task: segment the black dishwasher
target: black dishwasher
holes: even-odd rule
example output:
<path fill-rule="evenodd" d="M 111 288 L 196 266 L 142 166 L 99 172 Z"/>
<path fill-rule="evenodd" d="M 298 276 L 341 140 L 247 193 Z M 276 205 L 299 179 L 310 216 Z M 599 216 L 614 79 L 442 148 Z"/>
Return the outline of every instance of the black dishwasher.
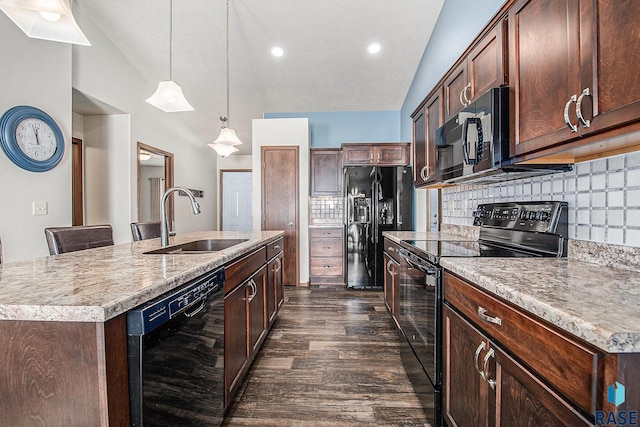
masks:
<path fill-rule="evenodd" d="M 224 415 L 224 269 L 218 269 L 195 279 L 172 291 L 128 312 L 127 318 L 129 382 L 131 426 L 186 426 L 221 425 Z"/>

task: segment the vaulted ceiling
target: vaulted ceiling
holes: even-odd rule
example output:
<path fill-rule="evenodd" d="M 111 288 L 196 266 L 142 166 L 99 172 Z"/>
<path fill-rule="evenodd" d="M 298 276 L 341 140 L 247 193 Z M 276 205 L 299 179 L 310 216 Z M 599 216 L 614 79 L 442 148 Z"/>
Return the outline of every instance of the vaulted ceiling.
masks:
<path fill-rule="evenodd" d="M 229 0 L 230 124 L 245 143 L 240 154 L 250 153 L 251 121 L 267 112 L 308 112 L 400 110 L 444 0 Z M 82 8 L 150 83 L 152 93 L 158 81 L 174 78 L 196 111 L 179 113 L 206 142 L 211 142 L 219 134 L 220 116 L 226 115 L 226 0 L 173 0 L 173 50 L 170 50 L 170 0 L 76 0 Z M 381 49 L 377 55 L 368 54 L 367 47 L 372 43 L 380 43 Z M 284 49 L 283 57 L 275 57 L 269 52 L 274 45 Z M 170 52 L 174 64 L 170 67 Z"/>

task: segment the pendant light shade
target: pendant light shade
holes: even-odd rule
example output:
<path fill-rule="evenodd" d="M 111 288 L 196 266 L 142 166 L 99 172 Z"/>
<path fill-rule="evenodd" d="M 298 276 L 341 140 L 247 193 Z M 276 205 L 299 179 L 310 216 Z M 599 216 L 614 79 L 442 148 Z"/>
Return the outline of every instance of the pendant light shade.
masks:
<path fill-rule="evenodd" d="M 228 156 L 235 152 L 239 151 L 238 148 L 234 147 L 234 146 L 223 143 L 217 142 L 213 142 L 215 143 L 211 143 L 207 144 L 208 146 L 216 151 L 219 156 L 224 157 Z"/>
<path fill-rule="evenodd" d="M 242 144 L 242 141 L 238 138 L 234 129 L 225 127 L 222 127 L 221 131 L 218 137 L 213 143 L 220 143 L 232 146 L 234 146 Z"/>
<path fill-rule="evenodd" d="M 72 14 L 69 0 L 1 0 L 0 9 L 28 36 L 32 38 L 89 46 L 91 45 L 77 24 Z"/>
<path fill-rule="evenodd" d="M 170 45 L 169 52 L 170 74 L 170 80 L 166 81 L 160 81 L 154 94 L 146 100 L 146 102 L 163 111 L 170 112 L 193 111 L 194 109 L 186 99 L 180 86 L 173 81 L 172 76 L 172 62 L 173 40 L 173 1 L 170 0 Z"/>
<path fill-rule="evenodd" d="M 227 117 L 220 117 L 221 123 L 221 131 L 219 135 L 213 143 L 208 144 L 208 146 L 215 150 L 222 158 L 240 150 L 234 146 L 242 144 L 242 141 L 238 138 L 234 129 L 226 127 L 229 115 L 229 0 L 227 0 L 226 5 L 226 111 Z"/>
<path fill-rule="evenodd" d="M 180 86 L 172 81 L 160 81 L 154 94 L 145 101 L 163 111 L 168 112 L 193 111 L 194 109 L 186 99 Z"/>

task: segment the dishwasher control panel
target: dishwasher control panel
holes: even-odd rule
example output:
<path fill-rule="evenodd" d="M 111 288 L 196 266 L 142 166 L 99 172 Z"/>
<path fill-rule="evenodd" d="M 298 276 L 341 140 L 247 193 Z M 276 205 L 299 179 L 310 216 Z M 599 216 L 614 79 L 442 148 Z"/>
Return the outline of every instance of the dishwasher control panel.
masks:
<path fill-rule="evenodd" d="M 222 296 L 224 292 L 225 273 L 223 267 L 195 279 L 168 293 L 127 312 L 127 331 L 128 335 L 140 335 L 148 333 L 180 314 L 186 311 L 189 307 L 193 306 L 199 301 L 217 292 Z"/>

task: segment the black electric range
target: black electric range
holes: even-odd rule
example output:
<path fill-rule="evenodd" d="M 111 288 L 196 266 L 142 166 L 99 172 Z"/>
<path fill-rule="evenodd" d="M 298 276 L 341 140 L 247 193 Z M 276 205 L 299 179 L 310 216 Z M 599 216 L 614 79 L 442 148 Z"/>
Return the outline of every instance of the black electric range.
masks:
<path fill-rule="evenodd" d="M 474 212 L 474 225 L 481 227 L 478 240 L 453 239 L 423 240 L 403 240 L 398 253 L 403 261 L 397 267 L 397 288 L 394 292 L 398 299 L 395 317 L 401 333 L 410 345 L 400 349 L 406 372 L 414 385 L 427 413 L 432 413 L 431 424 L 435 427 L 444 425 L 442 414 L 442 330 L 443 276 L 440 260 L 444 257 L 565 257 L 567 250 L 567 203 L 551 201 L 547 202 L 514 202 L 483 204 Z"/>

